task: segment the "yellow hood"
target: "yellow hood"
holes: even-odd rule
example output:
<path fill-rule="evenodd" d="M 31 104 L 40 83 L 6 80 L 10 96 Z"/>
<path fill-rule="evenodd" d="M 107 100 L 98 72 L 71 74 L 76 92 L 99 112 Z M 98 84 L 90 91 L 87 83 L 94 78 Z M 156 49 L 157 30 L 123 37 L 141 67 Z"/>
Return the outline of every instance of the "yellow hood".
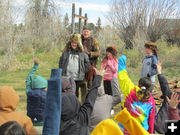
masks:
<path fill-rule="evenodd" d="M 12 87 L 4 86 L 1 88 L 0 89 L 0 110 L 3 111 L 15 111 L 16 108 L 19 102 L 19 97 L 15 91 Z"/>
<path fill-rule="evenodd" d="M 91 135 L 123 135 L 123 134 L 120 128 L 116 122 L 115 122 L 111 119 L 108 119 L 101 121 L 92 132 Z"/>

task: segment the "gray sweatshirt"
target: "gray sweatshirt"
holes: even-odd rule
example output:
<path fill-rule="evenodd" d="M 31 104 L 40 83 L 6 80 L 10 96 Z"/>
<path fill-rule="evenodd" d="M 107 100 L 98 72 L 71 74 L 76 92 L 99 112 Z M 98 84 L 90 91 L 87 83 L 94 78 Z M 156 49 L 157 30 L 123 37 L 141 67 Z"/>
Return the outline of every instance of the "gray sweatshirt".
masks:
<path fill-rule="evenodd" d="M 101 87 L 98 88 L 98 97 L 96 99 L 95 104 L 93 108 L 93 111 L 91 115 L 89 126 L 89 131 L 92 132 L 94 128 L 95 128 L 98 123 L 105 119 L 107 119 L 111 117 L 110 111 L 114 108 L 112 107 L 121 102 L 119 87 L 117 78 L 113 78 L 111 82 L 112 84 L 112 88 L 113 96 L 106 94 L 105 95 L 104 88 L 101 84 Z"/>

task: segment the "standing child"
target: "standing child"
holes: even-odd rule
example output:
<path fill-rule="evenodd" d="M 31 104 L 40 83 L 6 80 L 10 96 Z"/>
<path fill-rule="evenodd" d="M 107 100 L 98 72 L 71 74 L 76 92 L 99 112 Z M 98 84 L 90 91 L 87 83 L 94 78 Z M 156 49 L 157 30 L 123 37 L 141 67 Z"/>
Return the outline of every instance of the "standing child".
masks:
<path fill-rule="evenodd" d="M 83 49 L 81 42 L 81 35 L 77 34 L 73 34 L 72 36 L 71 34 L 70 40 L 67 45 L 66 47 L 67 47 L 60 58 L 59 63 L 59 68 L 62 68 L 62 75 L 65 76 L 70 76 L 75 80 L 76 86 L 76 96 L 79 97 L 79 88 L 81 88 L 81 99 L 83 103 L 85 100 L 87 89 L 87 84 L 85 80 L 85 73 L 87 73 L 89 68 L 90 63 L 89 60 L 88 55 L 82 51 Z"/>
<path fill-rule="evenodd" d="M 114 46 L 109 46 L 111 47 L 107 47 L 106 51 L 106 55 L 103 61 L 102 60 L 101 68 L 103 68 L 106 72 L 106 74 L 104 76 L 104 86 L 105 94 L 112 95 L 113 95 L 112 90 L 111 82 L 113 77 L 117 78 L 117 77 L 118 61 L 116 57 L 117 57 L 117 48 Z"/>
<path fill-rule="evenodd" d="M 41 126 L 43 123 L 44 111 L 46 99 L 46 92 L 45 88 L 47 88 L 47 81 L 44 77 L 37 75 L 35 78 L 34 76 L 36 73 L 39 66 L 39 61 L 38 59 L 34 59 L 34 65 L 30 71 L 26 79 L 26 86 L 27 104 L 27 114 L 32 120 L 33 124 L 38 125 L 40 124 Z"/>
<path fill-rule="evenodd" d="M 139 85 L 137 86 L 135 86 L 128 76 L 127 70 L 126 67 L 126 57 L 127 56 L 123 55 L 119 58 L 118 71 L 118 76 L 120 89 L 121 89 L 124 95 L 123 103 L 123 107 L 126 107 L 129 112 L 144 128 L 146 130 L 150 133 L 152 134 L 154 130 L 155 112 L 155 102 L 150 92 L 151 84 L 152 86 L 150 78 L 146 77 L 140 79 L 139 81 Z M 125 129 L 125 134 L 128 134 L 126 130 Z"/>
<path fill-rule="evenodd" d="M 147 44 L 146 42 L 144 46 L 145 48 L 145 52 L 147 55 L 144 59 L 142 64 L 141 77 L 141 78 L 145 77 L 149 77 L 150 78 L 152 82 L 152 86 L 151 91 L 152 92 L 153 87 L 155 83 L 155 76 L 157 73 L 158 55 L 157 57 L 157 45 L 155 43 L 151 42 L 147 42 Z"/>

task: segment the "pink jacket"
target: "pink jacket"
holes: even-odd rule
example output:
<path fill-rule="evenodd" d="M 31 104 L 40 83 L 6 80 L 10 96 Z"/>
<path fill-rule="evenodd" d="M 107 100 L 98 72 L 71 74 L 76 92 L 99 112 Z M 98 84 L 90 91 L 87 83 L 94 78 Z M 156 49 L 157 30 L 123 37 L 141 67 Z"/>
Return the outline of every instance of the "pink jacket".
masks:
<path fill-rule="evenodd" d="M 107 59 L 106 59 L 101 63 L 101 67 L 106 70 L 107 75 L 106 73 L 104 76 L 104 80 L 110 80 L 111 81 L 113 77 L 116 77 L 117 79 L 118 62 L 118 60 L 112 57 Z"/>

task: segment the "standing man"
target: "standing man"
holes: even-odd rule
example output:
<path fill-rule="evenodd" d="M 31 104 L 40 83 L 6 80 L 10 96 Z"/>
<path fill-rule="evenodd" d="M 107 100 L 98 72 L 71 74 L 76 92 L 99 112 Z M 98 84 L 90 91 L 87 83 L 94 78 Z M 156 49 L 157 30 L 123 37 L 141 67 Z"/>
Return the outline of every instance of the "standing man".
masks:
<path fill-rule="evenodd" d="M 82 37 L 82 42 L 84 50 L 84 52 L 88 54 L 91 65 L 89 68 L 88 75 L 87 73 L 86 77 L 88 81 L 88 88 L 90 88 L 92 84 L 93 78 L 95 74 L 94 66 L 95 68 L 98 60 L 98 56 L 99 58 L 100 52 L 99 45 L 97 40 L 91 36 L 91 31 L 89 27 L 85 26 L 84 27 L 82 33 L 81 39 Z"/>

